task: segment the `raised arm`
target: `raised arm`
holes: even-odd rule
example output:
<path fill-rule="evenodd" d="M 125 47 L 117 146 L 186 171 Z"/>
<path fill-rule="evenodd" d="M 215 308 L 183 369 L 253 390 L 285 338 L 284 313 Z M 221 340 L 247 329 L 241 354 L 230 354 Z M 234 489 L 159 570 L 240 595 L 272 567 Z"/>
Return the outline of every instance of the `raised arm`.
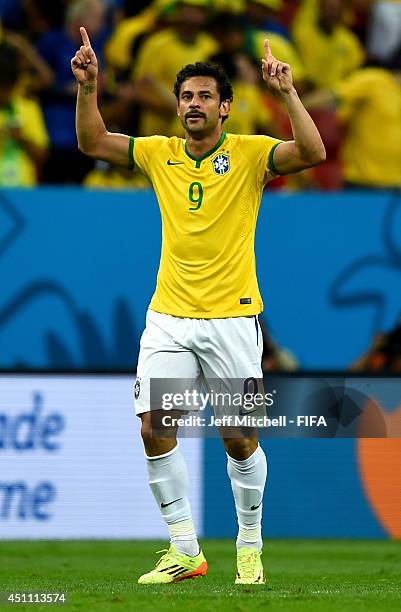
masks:
<path fill-rule="evenodd" d="M 263 78 L 270 90 L 283 101 L 287 109 L 291 124 L 294 139 L 280 144 L 276 147 L 273 157 L 273 165 L 270 169 L 279 174 L 295 173 L 323 162 L 326 158 L 325 148 L 317 128 L 309 114 L 303 105 L 293 85 L 290 65 L 279 61 L 271 53 L 267 38 L 264 42 L 265 57 L 262 61 L 262 70 Z"/>
<path fill-rule="evenodd" d="M 108 132 L 98 108 L 97 99 L 97 87 L 98 65 L 96 56 L 93 50 L 86 29 L 81 26 L 80 31 L 83 44 L 71 60 L 71 69 L 78 83 L 76 114 L 76 129 L 79 149 L 84 153 L 90 156 L 107 161 L 112 164 L 127 167 L 128 163 L 129 146 L 130 138 L 126 135 Z"/>

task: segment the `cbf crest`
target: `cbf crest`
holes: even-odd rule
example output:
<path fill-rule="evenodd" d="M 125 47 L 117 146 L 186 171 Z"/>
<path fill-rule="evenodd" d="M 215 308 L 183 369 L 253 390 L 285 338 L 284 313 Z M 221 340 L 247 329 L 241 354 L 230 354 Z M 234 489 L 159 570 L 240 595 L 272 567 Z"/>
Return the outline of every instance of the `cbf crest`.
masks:
<path fill-rule="evenodd" d="M 223 175 L 230 171 L 230 158 L 228 154 L 222 153 L 218 153 L 212 160 L 213 167 L 215 174 L 219 175 Z"/>

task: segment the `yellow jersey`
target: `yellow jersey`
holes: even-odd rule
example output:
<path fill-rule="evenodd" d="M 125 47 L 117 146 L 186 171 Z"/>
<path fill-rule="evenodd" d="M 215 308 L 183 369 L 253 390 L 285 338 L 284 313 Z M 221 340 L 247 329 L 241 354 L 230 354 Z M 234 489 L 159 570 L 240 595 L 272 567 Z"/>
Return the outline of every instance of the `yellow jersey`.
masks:
<path fill-rule="evenodd" d="M 336 86 L 334 90 L 338 104 L 338 112 L 341 119 L 348 126 L 342 150 L 342 158 L 344 165 L 344 174 L 347 181 L 363 186 L 382 188 L 401 187 L 401 86 L 389 71 L 381 68 L 363 68 L 355 72 Z"/>
<path fill-rule="evenodd" d="M 254 246 L 256 224 L 263 188 L 274 168 L 273 159 L 274 148 L 282 141 L 266 136 L 223 134 L 217 144 L 200 158 L 193 157 L 186 148 L 185 140 L 177 137 L 158 136 L 131 138 L 129 150 L 130 166 L 138 168 L 149 177 L 156 193 L 162 217 L 162 248 L 156 290 L 149 305 L 152 310 L 180 317 L 201 318 L 219 318 L 256 315 L 264 309 L 257 282 Z"/>
<path fill-rule="evenodd" d="M 110 37 L 105 44 L 104 53 L 107 62 L 112 66 L 122 70 L 129 68 L 132 61 L 131 50 L 135 39 L 142 34 L 152 30 L 157 20 L 157 12 L 154 6 L 150 6 L 134 17 L 124 18 L 115 26 Z"/>
<path fill-rule="evenodd" d="M 227 132 L 239 134 L 258 134 L 260 130 L 264 133 L 269 132 L 273 119 L 272 113 L 265 103 L 264 97 L 258 86 L 244 81 L 234 80 L 232 84 L 233 86 L 235 104 L 231 107 L 229 117 L 224 126 Z"/>
<path fill-rule="evenodd" d="M 0 109 L 0 187 L 30 187 L 38 184 L 35 163 L 21 145 L 10 136 L 10 127 L 15 126 L 19 127 L 23 138 L 27 141 L 46 151 L 49 145 L 49 141 L 44 119 L 40 106 L 35 100 L 16 94 L 12 99 L 9 105 Z"/>
<path fill-rule="evenodd" d="M 293 38 L 298 48 L 305 72 L 305 77 L 312 82 L 315 87 L 324 89 L 333 87 L 339 81 L 363 64 L 365 57 L 363 48 L 356 35 L 350 29 L 343 25 L 337 25 L 331 34 L 327 34 L 318 26 L 317 16 L 313 19 L 305 18 L 301 12 L 295 17 L 292 27 Z"/>
<path fill-rule="evenodd" d="M 150 184 L 147 178 L 140 172 L 131 172 L 123 168 L 110 167 L 105 170 L 96 168 L 89 172 L 85 177 L 82 183 L 83 186 L 92 189 L 124 189 L 148 189 Z"/>

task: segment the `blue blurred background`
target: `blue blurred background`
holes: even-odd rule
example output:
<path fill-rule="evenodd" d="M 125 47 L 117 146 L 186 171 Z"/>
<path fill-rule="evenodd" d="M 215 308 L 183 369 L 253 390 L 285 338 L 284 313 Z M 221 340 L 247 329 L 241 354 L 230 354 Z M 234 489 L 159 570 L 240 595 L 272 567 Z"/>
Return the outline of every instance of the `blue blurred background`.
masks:
<path fill-rule="evenodd" d="M 153 192 L 143 191 L 96 192 L 77 189 L 42 188 L 34 191 L 18 190 L 4 191 L 0 197 L 1 232 L 0 237 L 0 368 L 135 370 L 146 310 L 155 285 L 160 250 L 161 228 L 157 204 Z M 256 250 L 259 282 L 265 305 L 264 319 L 276 340 L 296 355 L 300 368 L 308 370 L 345 370 L 369 345 L 373 334 L 390 330 L 396 323 L 401 311 L 401 197 L 392 193 L 357 192 L 344 194 L 264 194 L 257 231 Z"/>

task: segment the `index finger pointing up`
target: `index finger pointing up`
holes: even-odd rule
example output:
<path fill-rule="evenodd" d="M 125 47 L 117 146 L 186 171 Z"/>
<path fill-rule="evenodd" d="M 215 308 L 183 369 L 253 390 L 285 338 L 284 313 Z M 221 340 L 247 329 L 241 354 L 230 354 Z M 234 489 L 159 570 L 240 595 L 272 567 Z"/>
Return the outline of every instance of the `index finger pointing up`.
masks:
<path fill-rule="evenodd" d="M 84 27 L 80 27 L 80 31 L 82 39 L 83 44 L 88 47 L 91 47 L 91 45 L 89 37 L 85 28 Z"/>
<path fill-rule="evenodd" d="M 265 56 L 266 60 L 270 58 L 272 55 L 271 49 L 270 48 L 269 41 L 268 39 L 264 39 L 264 44 Z"/>

